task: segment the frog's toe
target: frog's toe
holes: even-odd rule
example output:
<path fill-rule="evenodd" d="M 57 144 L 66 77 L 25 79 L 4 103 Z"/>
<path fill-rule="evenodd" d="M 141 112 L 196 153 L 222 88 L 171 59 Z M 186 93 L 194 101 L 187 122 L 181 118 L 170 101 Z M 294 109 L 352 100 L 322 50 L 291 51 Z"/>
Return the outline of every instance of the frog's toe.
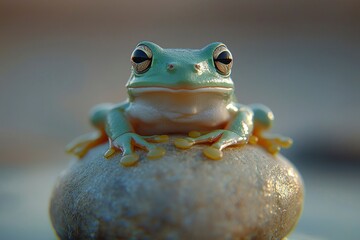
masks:
<path fill-rule="evenodd" d="M 65 149 L 67 153 L 76 155 L 77 156 L 81 157 L 86 154 L 88 148 L 88 144 L 89 146 L 91 142 L 89 141 L 73 141 L 67 145 Z"/>
<path fill-rule="evenodd" d="M 284 148 L 288 148 L 292 146 L 293 142 L 291 138 L 286 137 L 282 137 L 278 139 L 277 142 L 280 146 Z"/>
<path fill-rule="evenodd" d="M 74 149 L 70 152 L 68 153 L 70 153 L 78 157 L 78 158 L 82 158 L 86 153 L 87 152 L 84 148 L 80 147 Z"/>
<path fill-rule="evenodd" d="M 281 149 L 280 146 L 276 145 L 272 145 L 268 147 L 267 146 L 267 151 L 272 154 L 277 154 L 280 150 Z"/>
<path fill-rule="evenodd" d="M 115 154 L 116 150 L 114 148 L 110 148 L 104 153 L 104 157 L 108 159 L 109 158 L 114 154 Z"/>
<path fill-rule="evenodd" d="M 203 151 L 204 155 L 208 158 L 212 160 L 220 160 L 223 156 L 223 154 L 221 150 L 212 146 L 208 147 L 206 147 Z"/>
<path fill-rule="evenodd" d="M 65 148 L 66 153 L 71 154 L 77 155 L 75 154 L 76 150 L 80 145 L 79 146 L 77 145 L 68 144 Z"/>
<path fill-rule="evenodd" d="M 125 155 L 121 158 L 120 163 L 122 166 L 126 167 L 130 167 L 136 165 L 139 160 L 139 156 L 137 154 L 133 153 L 134 154 Z"/>
<path fill-rule="evenodd" d="M 194 145 L 195 143 L 195 141 L 190 139 L 183 138 L 179 138 L 174 140 L 174 145 L 178 148 L 183 149 L 187 149 Z"/>
<path fill-rule="evenodd" d="M 261 136 L 260 134 L 258 144 L 262 146 L 269 152 L 273 154 L 275 154 L 279 152 L 281 148 L 289 148 L 292 144 L 293 142 L 291 138 L 285 137 L 280 135 L 270 134 L 264 134 Z"/>
<path fill-rule="evenodd" d="M 188 136 L 192 138 L 196 138 L 201 136 L 201 132 L 197 131 L 190 131 L 188 134 Z"/>
<path fill-rule="evenodd" d="M 78 146 L 77 148 L 73 149 L 72 150 L 70 153 L 78 157 L 79 158 L 81 158 L 86 155 L 87 152 L 89 151 L 90 147 L 86 145 L 81 145 L 83 146 Z"/>
<path fill-rule="evenodd" d="M 75 139 L 68 144 L 67 144 L 66 148 L 66 152 L 71 153 L 77 155 L 77 152 L 81 152 L 84 149 L 92 147 L 90 146 L 95 146 L 102 142 L 104 139 L 104 134 L 103 136 L 101 132 L 92 132 L 80 136 Z"/>
<path fill-rule="evenodd" d="M 248 140 L 249 144 L 253 144 L 251 145 L 257 144 L 258 140 L 259 140 L 257 136 L 252 135 L 252 136 L 249 137 L 249 142 Z"/>
<path fill-rule="evenodd" d="M 155 136 L 153 140 L 153 141 L 157 143 L 166 142 L 169 140 L 169 136 L 167 135 L 157 135 L 159 136 Z"/>
<path fill-rule="evenodd" d="M 164 148 L 160 147 L 156 147 L 152 149 L 148 152 L 147 157 L 150 159 L 156 159 L 160 158 L 164 156 L 166 152 Z"/>

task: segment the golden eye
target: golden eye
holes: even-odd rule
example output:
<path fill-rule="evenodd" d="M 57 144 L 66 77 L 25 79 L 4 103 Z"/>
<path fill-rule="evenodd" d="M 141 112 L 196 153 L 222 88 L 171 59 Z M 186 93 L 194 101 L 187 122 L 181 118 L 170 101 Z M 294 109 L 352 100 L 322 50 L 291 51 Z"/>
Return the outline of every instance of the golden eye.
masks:
<path fill-rule="evenodd" d="M 230 74 L 233 62 L 232 56 L 229 50 L 223 45 L 221 45 L 214 50 L 213 57 L 214 64 L 218 72 L 223 75 L 227 75 Z"/>
<path fill-rule="evenodd" d="M 139 45 L 133 52 L 131 56 L 131 63 L 133 67 L 135 72 L 139 74 L 144 73 L 151 67 L 152 58 L 152 54 L 151 49 L 144 45 Z"/>

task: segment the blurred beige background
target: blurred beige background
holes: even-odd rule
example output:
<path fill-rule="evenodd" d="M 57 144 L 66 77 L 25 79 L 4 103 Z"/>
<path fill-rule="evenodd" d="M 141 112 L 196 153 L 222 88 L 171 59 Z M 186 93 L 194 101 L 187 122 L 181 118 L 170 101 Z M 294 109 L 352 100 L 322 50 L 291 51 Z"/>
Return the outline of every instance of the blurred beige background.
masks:
<path fill-rule="evenodd" d="M 200 48 L 213 41 L 225 42 L 234 56 L 233 76 L 239 101 L 245 104 L 259 102 L 266 104 L 274 111 L 276 119 L 273 131 L 293 137 L 295 141 L 294 147 L 284 152 L 302 172 L 307 190 L 304 213 L 294 234 L 294 238 L 304 239 L 309 236 L 315 239 L 360 239 L 360 225 L 358 219 L 360 206 L 360 2 L 355 0 L 273 1 L 164 1 L 93 1 L 0 0 L 0 223 L 0 239 L 54 239 L 47 213 L 48 201 L 52 186 L 57 176 L 66 166 L 70 158 L 63 151 L 65 145 L 76 136 L 91 130 L 87 115 L 93 105 L 104 102 L 118 102 L 126 99 L 125 84 L 129 75 L 129 58 L 134 47 L 141 40 L 153 41 L 166 48 Z"/>

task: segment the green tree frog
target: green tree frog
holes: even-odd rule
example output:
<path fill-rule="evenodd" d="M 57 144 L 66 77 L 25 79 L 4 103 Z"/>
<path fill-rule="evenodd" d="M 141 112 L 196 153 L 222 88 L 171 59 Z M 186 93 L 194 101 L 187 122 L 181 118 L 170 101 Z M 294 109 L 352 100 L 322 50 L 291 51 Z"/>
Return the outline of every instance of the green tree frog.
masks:
<path fill-rule="evenodd" d="M 78 137 L 68 145 L 67 151 L 81 157 L 87 153 L 89 149 L 104 142 L 109 141 L 109 148 L 104 155 L 108 159 L 117 151 L 121 151 L 122 157 L 120 161 L 123 166 L 133 166 L 138 162 L 139 158 L 134 148 L 141 148 L 148 152 L 147 157 L 151 159 L 162 157 L 165 153 L 164 149 L 154 143 L 168 141 L 168 134 L 188 134 L 187 137 L 175 139 L 173 144 L 180 149 L 186 149 L 196 144 L 209 143 L 202 151 L 207 158 L 214 160 L 221 160 L 225 147 L 240 145 L 249 143 L 262 145 L 269 152 L 275 154 L 283 147 L 289 147 L 292 142 L 289 138 L 263 133 L 270 128 L 274 118 L 270 109 L 263 105 L 257 104 L 246 106 L 237 102 L 234 93 L 234 84 L 230 76 L 233 63 L 232 55 L 228 48 L 223 43 L 217 42 L 212 43 L 201 49 L 165 49 L 152 42 L 144 41 L 137 45 L 131 56 L 131 73 L 127 84 L 128 100 L 118 104 L 105 104 L 97 106 L 91 111 L 91 122 L 98 131 Z"/>

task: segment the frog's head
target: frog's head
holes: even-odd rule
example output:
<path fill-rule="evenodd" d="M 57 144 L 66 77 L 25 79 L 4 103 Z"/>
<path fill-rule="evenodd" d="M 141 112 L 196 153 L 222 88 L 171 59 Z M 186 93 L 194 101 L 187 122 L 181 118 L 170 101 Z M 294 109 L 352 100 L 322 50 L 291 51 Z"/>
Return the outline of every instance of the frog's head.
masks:
<path fill-rule="evenodd" d="M 165 91 L 166 92 L 186 91 L 193 92 L 212 92 L 223 93 L 230 96 L 233 92 L 234 84 L 230 77 L 231 69 L 233 61 L 231 53 L 223 43 L 216 42 L 212 43 L 201 49 L 164 49 L 152 42 L 144 41 L 138 44 L 131 56 L 131 62 L 132 66 L 131 73 L 127 86 L 130 100 L 142 93 Z"/>

